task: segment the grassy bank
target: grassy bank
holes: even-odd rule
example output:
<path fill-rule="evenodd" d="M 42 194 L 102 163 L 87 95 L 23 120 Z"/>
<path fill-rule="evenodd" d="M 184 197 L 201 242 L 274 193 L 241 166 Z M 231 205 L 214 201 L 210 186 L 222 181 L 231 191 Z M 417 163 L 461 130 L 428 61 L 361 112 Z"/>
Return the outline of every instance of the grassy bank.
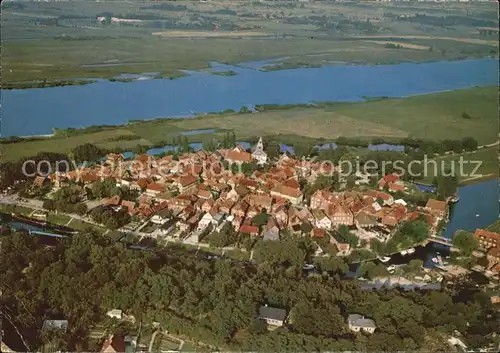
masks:
<path fill-rule="evenodd" d="M 294 140 L 301 136 L 316 140 L 330 141 L 338 137 L 382 137 L 386 139 L 408 137 L 412 137 L 437 140 L 450 139 L 458 139 L 469 136 L 474 137 L 481 145 L 496 142 L 498 129 L 497 114 L 497 87 L 486 87 L 460 90 L 395 99 L 376 99 L 363 102 L 322 104 L 318 107 L 304 106 L 286 106 L 287 109 L 267 110 L 257 113 L 237 114 L 233 113 L 208 115 L 190 119 L 164 119 L 145 121 L 114 127 L 89 128 L 81 131 L 77 130 L 69 133 L 59 130 L 55 136 L 31 141 L 24 141 L 2 145 L 3 159 L 12 161 L 41 152 L 69 152 L 72 148 L 85 143 L 93 143 L 101 147 L 110 149 L 119 148 L 124 150 L 131 149 L 139 144 L 151 146 L 163 143 L 168 144 L 183 131 L 210 129 L 220 129 L 212 134 L 199 134 L 186 136 L 190 142 L 198 142 L 213 138 L 222 138 L 224 131 L 233 130 L 239 140 L 268 135 L 292 136 Z M 465 111 L 470 118 L 462 117 Z"/>
<path fill-rule="evenodd" d="M 498 179 L 498 146 L 481 149 L 470 153 L 456 154 L 438 157 L 435 159 L 437 163 L 437 168 L 443 168 L 444 171 L 454 168 L 455 172 L 460 174 L 460 160 L 463 159 L 463 176 L 459 177 L 459 181 L 461 185 L 469 184 L 486 180 L 494 179 Z M 424 183 L 432 183 L 436 174 L 436 170 L 432 165 L 428 165 L 428 173 L 422 181 Z M 480 163 L 481 164 L 476 171 L 476 163 Z"/>

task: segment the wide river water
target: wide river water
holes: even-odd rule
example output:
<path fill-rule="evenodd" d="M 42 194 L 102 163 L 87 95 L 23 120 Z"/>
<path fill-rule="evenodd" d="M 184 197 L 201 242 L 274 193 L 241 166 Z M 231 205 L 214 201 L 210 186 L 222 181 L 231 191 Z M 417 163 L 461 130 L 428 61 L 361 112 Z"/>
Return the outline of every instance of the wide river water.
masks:
<path fill-rule="evenodd" d="M 111 82 L 103 80 L 89 85 L 15 90 L 2 90 L 2 136 L 24 136 L 51 133 L 54 126 L 59 128 L 109 124 L 122 124 L 135 119 L 151 119 L 159 117 L 184 116 L 227 109 L 238 109 L 245 105 L 250 107 L 257 104 L 281 104 L 304 103 L 315 101 L 358 101 L 366 97 L 399 97 L 479 86 L 498 85 L 498 62 L 493 58 L 472 60 L 369 66 L 329 66 L 318 68 L 295 69 L 266 72 L 257 70 L 253 65 L 230 66 L 213 64 L 214 69 L 236 71 L 236 76 L 213 75 L 205 72 L 188 72 L 189 76 L 173 80 L 167 79 L 143 79 L 131 82 Z"/>

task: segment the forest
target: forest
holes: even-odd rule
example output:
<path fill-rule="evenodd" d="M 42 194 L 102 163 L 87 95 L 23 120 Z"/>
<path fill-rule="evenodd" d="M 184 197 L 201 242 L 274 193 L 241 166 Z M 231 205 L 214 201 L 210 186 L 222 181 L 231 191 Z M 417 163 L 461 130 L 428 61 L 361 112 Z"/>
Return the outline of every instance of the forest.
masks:
<path fill-rule="evenodd" d="M 471 348 L 488 347 L 500 332 L 498 309 L 493 306 L 488 296 L 466 278 L 441 291 L 407 292 L 396 290 L 362 291 L 357 281 L 345 279 L 333 266 L 327 273 L 309 276 L 304 273 L 301 266 L 287 261 L 285 256 L 262 257 L 257 263 L 207 258 L 181 247 L 168 247 L 149 251 L 133 250 L 106 237 L 87 232 L 60 240 L 55 247 L 46 247 L 39 238 L 20 232 L 4 234 L 1 238 L 3 284 L 0 315 L 22 334 L 30 351 L 39 349 L 47 338 L 39 332 L 45 319 L 65 319 L 70 322 L 66 334 L 57 341 L 58 349 L 72 351 L 99 350 L 102 343 L 88 339 L 90 329 L 106 319 L 105 313 L 112 309 L 120 309 L 136 318 L 136 325 L 149 326 L 155 321 L 172 334 L 215 349 L 239 351 L 396 351 L 405 350 L 450 351 L 446 340 L 458 330 L 463 341 Z M 285 326 L 270 333 L 258 318 L 258 309 L 263 304 L 287 310 L 288 317 Z M 351 333 L 345 322 L 350 313 L 357 313 L 373 319 L 378 327 L 372 336 Z"/>

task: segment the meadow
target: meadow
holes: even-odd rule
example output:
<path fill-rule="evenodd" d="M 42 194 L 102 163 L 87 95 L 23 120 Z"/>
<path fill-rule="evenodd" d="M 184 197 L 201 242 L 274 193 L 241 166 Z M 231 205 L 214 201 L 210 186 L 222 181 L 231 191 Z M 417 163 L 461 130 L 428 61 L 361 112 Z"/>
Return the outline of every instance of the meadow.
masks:
<path fill-rule="evenodd" d="M 498 146 L 495 147 L 485 148 L 469 153 L 458 154 L 454 155 L 441 156 L 436 158 L 438 169 L 436 169 L 431 165 L 428 166 L 428 172 L 421 181 L 425 183 L 432 184 L 437 172 L 438 174 L 442 172 L 453 171 L 459 175 L 458 181 L 462 185 L 489 179 L 497 179 L 499 176 Z M 461 158 L 463 161 L 463 175 L 461 175 L 460 164 L 459 165 Z M 476 161 L 481 163 L 476 171 Z"/>
<path fill-rule="evenodd" d="M 96 128 L 74 132 L 65 136 L 63 132 L 59 132 L 53 137 L 6 144 L 2 145 L 3 160 L 13 161 L 42 152 L 70 152 L 72 148 L 85 143 L 92 143 L 107 149 L 131 149 L 138 145 L 155 146 L 159 144 L 170 144 L 184 131 L 210 129 L 216 129 L 214 133 L 206 133 L 185 135 L 190 142 L 200 142 L 215 138 L 221 140 L 226 131 L 234 131 L 238 140 L 243 140 L 260 136 L 271 136 L 294 137 L 295 141 L 300 140 L 322 140 L 327 142 L 341 136 L 347 137 L 368 138 L 381 137 L 392 139 L 411 137 L 437 140 L 456 139 L 472 136 L 482 145 L 494 143 L 498 140 L 497 87 L 476 87 L 474 88 L 408 97 L 409 98 L 374 99 L 353 103 L 323 103 L 316 106 L 291 106 L 271 108 L 262 112 L 241 114 L 234 113 L 214 114 L 188 119 L 162 119 L 131 123 L 122 126 L 104 128 L 100 131 Z"/>
<path fill-rule="evenodd" d="M 272 70 L 308 66 L 333 65 L 339 62 L 375 64 L 437 60 L 450 60 L 497 55 L 498 45 L 494 39 L 479 36 L 476 26 L 496 23 L 496 8 L 488 4 L 441 5 L 428 3 L 407 5 L 387 4 L 308 3 L 244 2 L 199 2 L 177 1 L 173 4 L 149 2 L 79 2 L 49 3 L 24 2 L 20 5 L 4 5 L 2 9 L 2 80 L 7 86 L 22 88 L 60 80 L 75 80 L 83 78 L 112 78 L 123 73 L 156 72 L 158 77 L 178 77 L 183 75 L 182 69 L 199 70 L 207 68 L 209 61 L 234 64 L 241 62 L 287 56 L 282 62 L 267 68 Z M 136 23 L 103 23 L 96 20 L 99 15 L 140 20 Z M 413 20 L 417 14 L 433 21 L 429 24 Z M 452 26 L 445 21 L 449 17 L 454 21 Z M 394 44 L 395 48 L 387 47 L 387 42 Z"/>

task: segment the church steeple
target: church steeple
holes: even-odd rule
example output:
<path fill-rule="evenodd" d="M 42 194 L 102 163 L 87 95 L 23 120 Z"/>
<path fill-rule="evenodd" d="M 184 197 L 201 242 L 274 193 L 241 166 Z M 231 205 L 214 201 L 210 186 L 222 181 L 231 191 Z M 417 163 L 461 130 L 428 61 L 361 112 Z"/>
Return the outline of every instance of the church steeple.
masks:
<path fill-rule="evenodd" d="M 255 150 L 258 150 L 263 151 L 263 144 L 262 137 L 260 137 L 258 142 L 255 148 Z"/>

